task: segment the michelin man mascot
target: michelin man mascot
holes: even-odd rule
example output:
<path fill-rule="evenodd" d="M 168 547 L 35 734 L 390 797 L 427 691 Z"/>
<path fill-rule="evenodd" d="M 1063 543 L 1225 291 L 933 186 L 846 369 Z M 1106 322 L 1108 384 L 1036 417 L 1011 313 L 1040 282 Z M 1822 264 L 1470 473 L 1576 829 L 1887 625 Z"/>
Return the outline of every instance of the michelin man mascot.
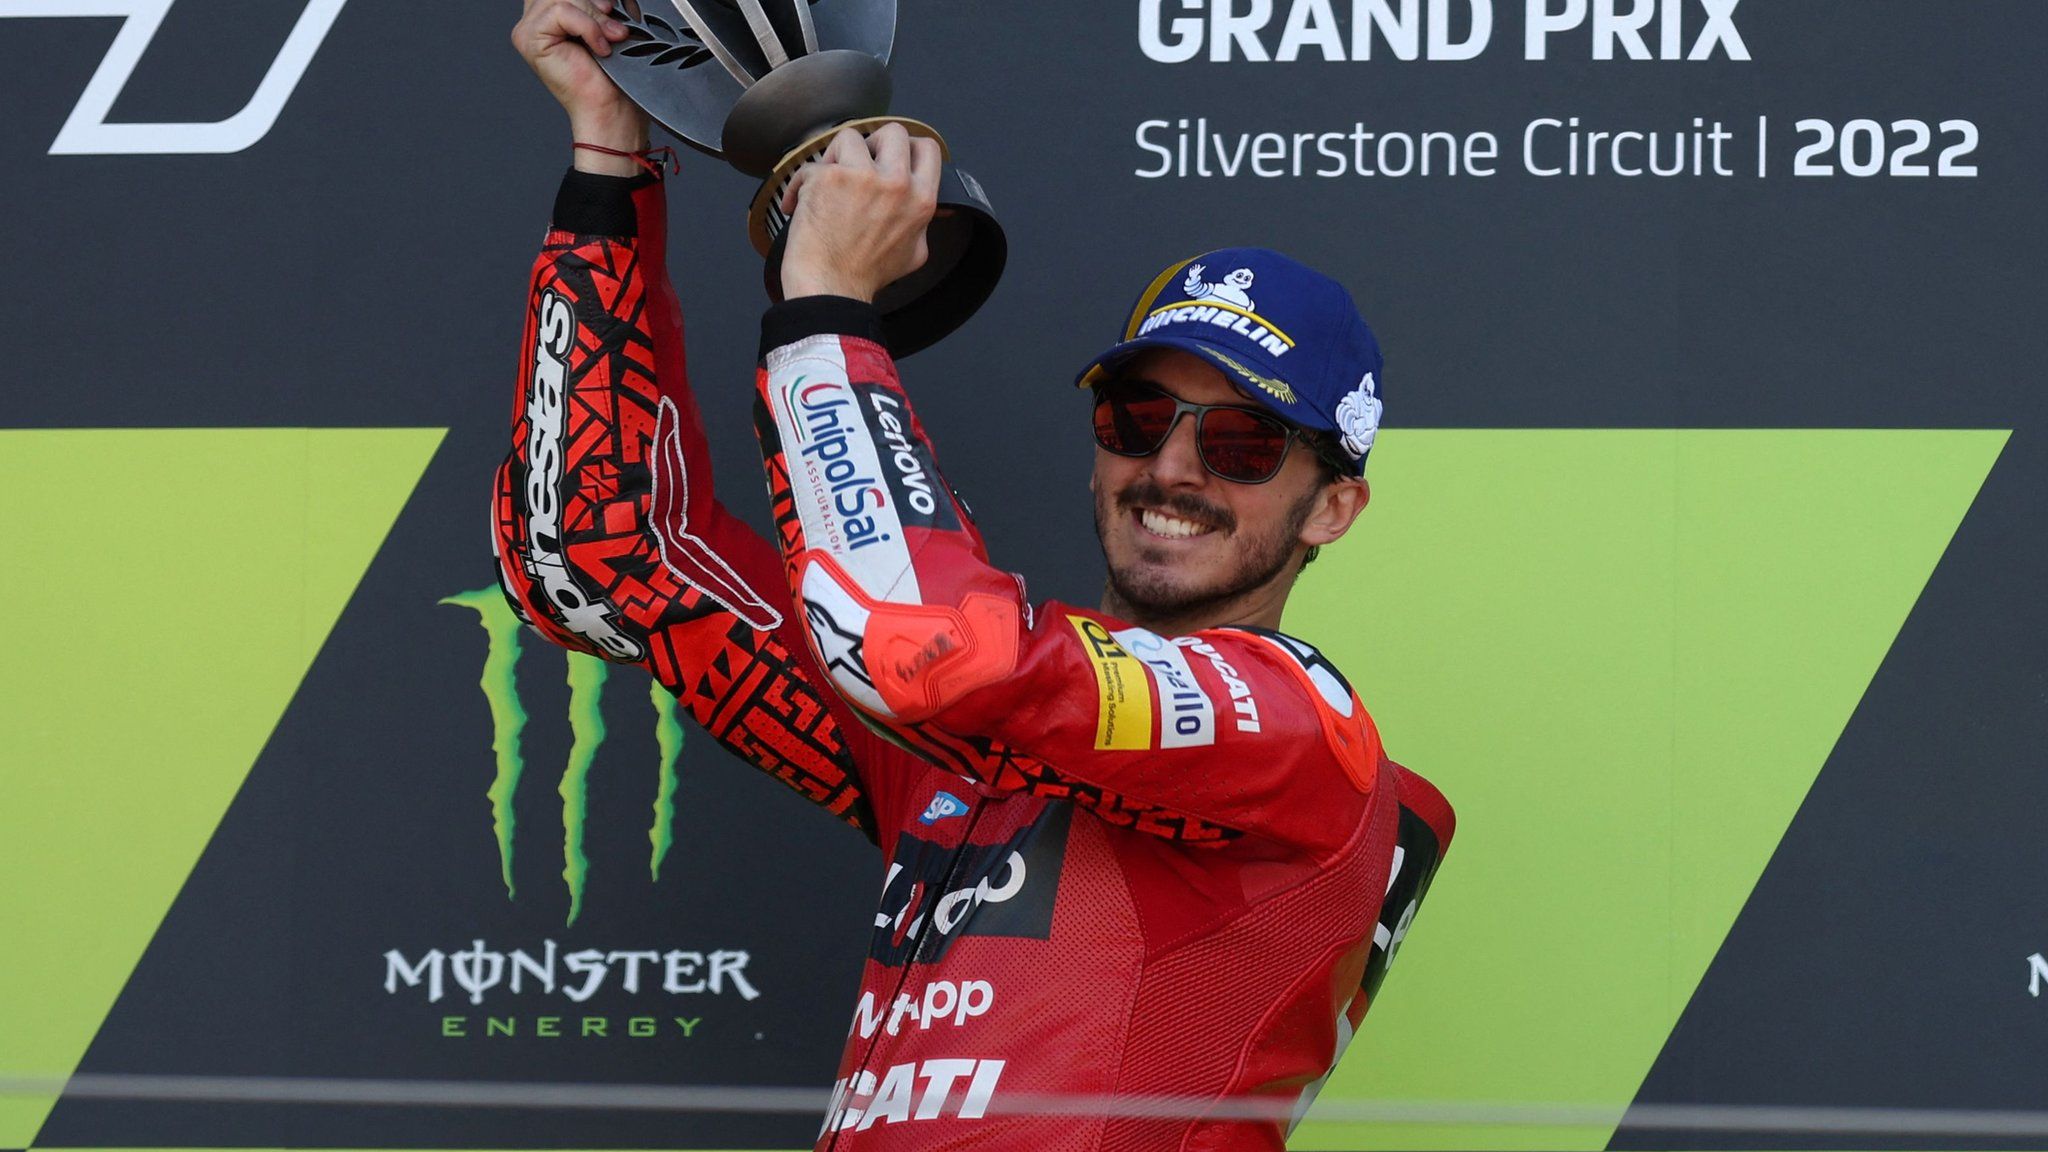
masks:
<path fill-rule="evenodd" d="M 1204 265 L 1196 263 L 1189 268 L 1182 290 L 1191 298 L 1216 300 L 1250 312 L 1256 312 L 1255 303 L 1247 292 L 1254 282 L 1255 275 L 1251 270 L 1241 268 L 1231 273 L 1219 284 L 1209 284 L 1203 281 Z"/>

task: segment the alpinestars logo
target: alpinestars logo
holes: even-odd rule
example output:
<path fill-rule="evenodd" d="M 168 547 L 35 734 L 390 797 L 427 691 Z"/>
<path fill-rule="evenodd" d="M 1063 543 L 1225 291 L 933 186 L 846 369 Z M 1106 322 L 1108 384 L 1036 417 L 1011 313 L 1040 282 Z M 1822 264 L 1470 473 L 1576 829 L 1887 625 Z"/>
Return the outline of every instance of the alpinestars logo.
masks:
<path fill-rule="evenodd" d="M 291 33 L 247 104 L 233 116 L 215 123 L 106 123 L 106 119 L 176 0 L 0 0 L 0 18 L 122 17 L 125 21 L 48 151 L 52 155 L 109 154 L 214 154 L 239 152 L 257 143 L 271 130 L 347 0 L 309 0 Z"/>
<path fill-rule="evenodd" d="M 863 636 L 843 628 L 824 605 L 806 602 L 806 615 L 817 643 L 820 659 L 827 672 L 841 679 L 848 676 L 856 678 L 866 687 L 873 688 L 873 681 L 865 662 Z"/>
<path fill-rule="evenodd" d="M 440 602 L 476 611 L 489 642 L 480 681 L 492 718 L 496 776 L 488 792 L 507 897 L 516 898 L 513 870 L 516 824 L 513 799 L 525 773 L 523 735 L 528 719 L 517 682 L 524 626 L 496 586 L 450 596 Z M 557 789 L 562 798 L 564 877 L 570 899 L 567 923 L 574 925 L 581 911 L 590 866 L 583 852 L 588 778 L 607 733 L 600 703 L 612 668 L 606 661 L 582 653 L 566 652 L 571 746 Z M 677 771 L 684 738 L 677 701 L 657 681 L 650 689 L 660 761 L 650 838 L 650 871 L 656 882 L 673 841 Z"/>
<path fill-rule="evenodd" d="M 641 645 L 614 626 L 615 607 L 599 595 L 590 595 L 568 568 L 562 531 L 569 400 L 568 357 L 578 331 L 572 304 L 552 289 L 543 292 L 538 303 L 533 370 L 525 402 L 528 430 L 526 452 L 530 464 L 525 481 L 525 503 L 529 510 L 526 555 L 517 559 L 566 628 L 621 660 L 637 660 L 644 655 Z M 500 555 L 510 584 L 513 555 Z"/>

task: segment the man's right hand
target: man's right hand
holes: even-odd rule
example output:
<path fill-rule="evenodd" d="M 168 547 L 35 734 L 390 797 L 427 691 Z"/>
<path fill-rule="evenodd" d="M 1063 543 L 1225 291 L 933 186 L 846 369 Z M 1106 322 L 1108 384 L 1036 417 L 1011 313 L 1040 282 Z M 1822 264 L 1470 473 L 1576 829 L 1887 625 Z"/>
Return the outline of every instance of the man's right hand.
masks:
<path fill-rule="evenodd" d="M 512 43 L 569 115 L 574 140 L 630 153 L 648 147 L 648 117 L 604 74 L 595 57 L 609 55 L 613 44 L 628 36 L 625 26 L 609 18 L 615 0 L 526 0 L 524 15 L 511 32 Z M 575 152 L 575 166 L 582 170 L 617 175 L 634 175 L 642 170 L 633 160 L 580 149 Z"/>

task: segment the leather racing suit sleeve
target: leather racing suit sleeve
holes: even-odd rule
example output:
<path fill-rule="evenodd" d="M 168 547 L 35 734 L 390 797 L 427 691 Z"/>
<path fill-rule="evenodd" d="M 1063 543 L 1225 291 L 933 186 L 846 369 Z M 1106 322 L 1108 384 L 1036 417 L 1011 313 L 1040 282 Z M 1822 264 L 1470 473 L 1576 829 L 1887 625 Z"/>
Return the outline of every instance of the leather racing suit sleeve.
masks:
<path fill-rule="evenodd" d="M 765 318 L 756 420 L 789 576 L 814 651 L 833 684 L 879 732 L 993 787 L 1067 798 L 1148 833 L 1201 844 L 1251 834 L 1319 852 L 1336 852 L 1356 834 L 1369 797 L 1388 770 L 1374 726 L 1348 685 L 1313 648 L 1280 634 L 1228 629 L 1169 639 L 1089 611 L 1049 603 L 1033 611 L 1019 578 L 992 565 L 966 508 L 941 479 L 932 450 L 884 347 L 875 310 L 857 301 L 817 296 L 778 305 Z"/>
<path fill-rule="evenodd" d="M 861 776 L 886 769 L 889 758 L 860 755 L 874 740 L 822 681 L 787 605 L 777 551 L 714 498 L 706 440 L 686 378 L 681 311 L 665 268 L 665 203 L 660 179 L 611 177 L 571 171 L 558 193 L 552 223 L 532 272 L 510 451 L 495 476 L 493 541 L 503 589 L 516 611 L 544 638 L 569 649 L 647 667 L 704 729 L 733 753 L 875 838 L 874 789 L 886 783 Z"/>

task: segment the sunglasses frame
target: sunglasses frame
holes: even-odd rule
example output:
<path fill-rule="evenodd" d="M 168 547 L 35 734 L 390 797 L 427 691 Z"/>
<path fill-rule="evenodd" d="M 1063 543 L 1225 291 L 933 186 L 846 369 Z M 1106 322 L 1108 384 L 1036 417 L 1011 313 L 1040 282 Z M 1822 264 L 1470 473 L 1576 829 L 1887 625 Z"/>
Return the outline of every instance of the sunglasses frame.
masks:
<path fill-rule="evenodd" d="M 1121 451 L 1102 443 L 1100 436 L 1094 436 L 1097 446 L 1114 455 L 1130 459 L 1140 459 L 1157 454 L 1171 438 L 1183 417 L 1192 413 L 1196 420 L 1195 446 L 1197 456 L 1206 472 L 1226 482 L 1253 485 L 1268 483 L 1283 470 L 1293 442 L 1298 441 L 1343 476 L 1351 475 L 1351 465 L 1335 459 L 1304 430 L 1289 423 L 1277 415 L 1253 405 L 1239 404 L 1195 404 L 1174 395 L 1157 382 L 1135 377 L 1119 377 L 1094 385 L 1095 409 L 1108 402 L 1104 393 L 1117 389 L 1149 392 L 1174 404 L 1175 410 L 1157 444 L 1147 451 L 1138 453 Z M 1211 463 L 1202 443 L 1202 422 L 1208 412 L 1218 410 L 1244 412 L 1271 423 L 1282 431 L 1285 445 L 1273 470 L 1259 479 L 1247 480 L 1223 474 Z"/>

